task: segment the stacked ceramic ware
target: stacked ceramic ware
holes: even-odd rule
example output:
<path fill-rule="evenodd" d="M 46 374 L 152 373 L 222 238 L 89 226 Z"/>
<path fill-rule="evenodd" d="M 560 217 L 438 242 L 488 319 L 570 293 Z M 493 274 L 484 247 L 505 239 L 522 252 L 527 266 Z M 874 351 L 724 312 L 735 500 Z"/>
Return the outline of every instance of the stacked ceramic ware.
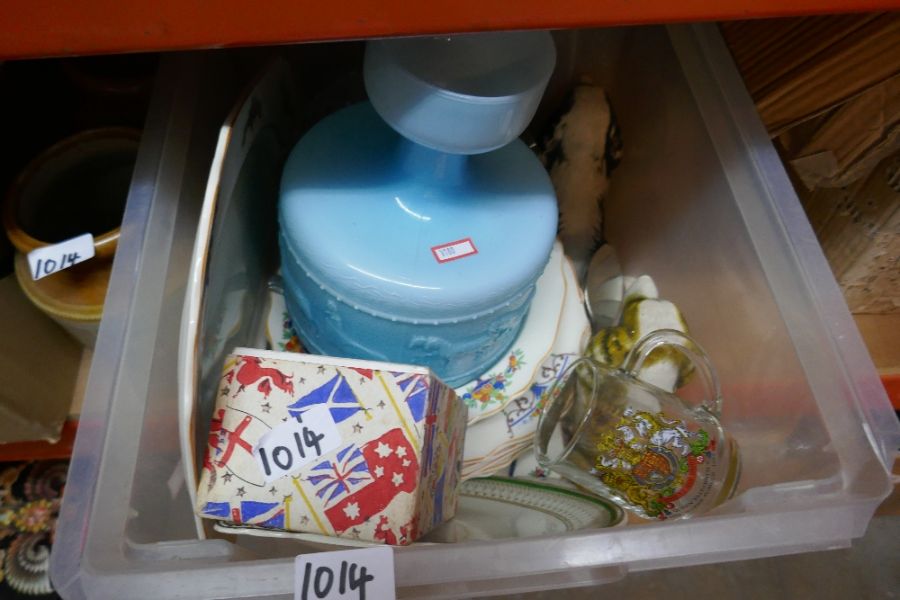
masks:
<path fill-rule="evenodd" d="M 536 283 L 547 267 L 556 234 L 558 209 L 554 189 L 546 170 L 531 150 L 518 138 L 535 112 L 556 60 L 553 42 L 547 32 L 374 41 L 367 46 L 364 74 L 369 100 L 338 111 L 313 126 L 294 147 L 284 168 L 279 207 L 281 272 L 287 309 L 304 344 L 313 353 L 427 366 L 452 387 L 462 386 L 482 375 L 486 369 L 504 360 L 525 325 L 536 291 Z"/>

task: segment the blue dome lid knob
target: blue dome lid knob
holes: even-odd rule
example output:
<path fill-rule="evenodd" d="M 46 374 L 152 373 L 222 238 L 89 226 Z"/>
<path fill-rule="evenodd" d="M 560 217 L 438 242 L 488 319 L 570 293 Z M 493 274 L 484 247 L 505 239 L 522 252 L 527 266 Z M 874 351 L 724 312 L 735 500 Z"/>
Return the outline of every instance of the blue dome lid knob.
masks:
<path fill-rule="evenodd" d="M 367 43 L 364 68 L 365 85 L 369 98 L 379 115 L 401 135 L 417 143 L 439 151 L 457 154 L 479 154 L 502 147 L 520 136 L 533 117 L 555 66 L 556 52 L 551 35 L 545 31 L 487 33 L 452 36 L 374 40 Z"/>

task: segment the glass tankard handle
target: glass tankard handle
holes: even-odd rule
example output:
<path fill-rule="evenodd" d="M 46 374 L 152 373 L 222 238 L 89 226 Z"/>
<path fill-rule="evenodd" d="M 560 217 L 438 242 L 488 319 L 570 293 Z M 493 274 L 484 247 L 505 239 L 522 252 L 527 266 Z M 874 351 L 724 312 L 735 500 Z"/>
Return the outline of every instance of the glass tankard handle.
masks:
<path fill-rule="evenodd" d="M 678 351 L 690 360 L 699 374 L 706 388 L 706 398 L 700 405 L 716 417 L 720 416 L 722 405 L 722 395 L 718 378 L 705 351 L 689 336 L 679 331 L 670 329 L 660 329 L 652 332 L 639 340 L 631 350 L 623 362 L 621 369 L 631 376 L 636 378 L 647 359 L 654 351 L 662 347 L 670 347 Z"/>

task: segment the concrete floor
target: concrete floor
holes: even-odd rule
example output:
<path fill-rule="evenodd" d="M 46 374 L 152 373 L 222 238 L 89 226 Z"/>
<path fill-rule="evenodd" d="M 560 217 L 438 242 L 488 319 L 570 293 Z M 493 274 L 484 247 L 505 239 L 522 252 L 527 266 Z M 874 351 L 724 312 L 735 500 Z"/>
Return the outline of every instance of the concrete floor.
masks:
<path fill-rule="evenodd" d="M 843 600 L 900 598 L 900 516 L 883 516 L 873 519 L 865 536 L 848 549 L 684 568 L 631 573 L 622 581 L 596 587 L 503 596 L 499 600 L 595 600 L 601 598 L 629 600 L 702 600 L 707 598 L 719 600 L 773 600 L 790 599 Z"/>

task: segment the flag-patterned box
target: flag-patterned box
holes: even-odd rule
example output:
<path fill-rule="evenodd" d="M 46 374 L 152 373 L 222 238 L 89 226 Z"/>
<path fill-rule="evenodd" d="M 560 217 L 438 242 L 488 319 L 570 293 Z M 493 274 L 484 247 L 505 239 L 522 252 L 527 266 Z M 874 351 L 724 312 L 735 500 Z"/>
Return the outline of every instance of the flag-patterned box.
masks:
<path fill-rule="evenodd" d="M 455 514 L 467 410 L 455 392 L 424 367 L 239 348 L 226 360 L 211 423 L 199 485 L 197 511 L 200 516 L 243 526 L 338 536 L 405 546 Z"/>

